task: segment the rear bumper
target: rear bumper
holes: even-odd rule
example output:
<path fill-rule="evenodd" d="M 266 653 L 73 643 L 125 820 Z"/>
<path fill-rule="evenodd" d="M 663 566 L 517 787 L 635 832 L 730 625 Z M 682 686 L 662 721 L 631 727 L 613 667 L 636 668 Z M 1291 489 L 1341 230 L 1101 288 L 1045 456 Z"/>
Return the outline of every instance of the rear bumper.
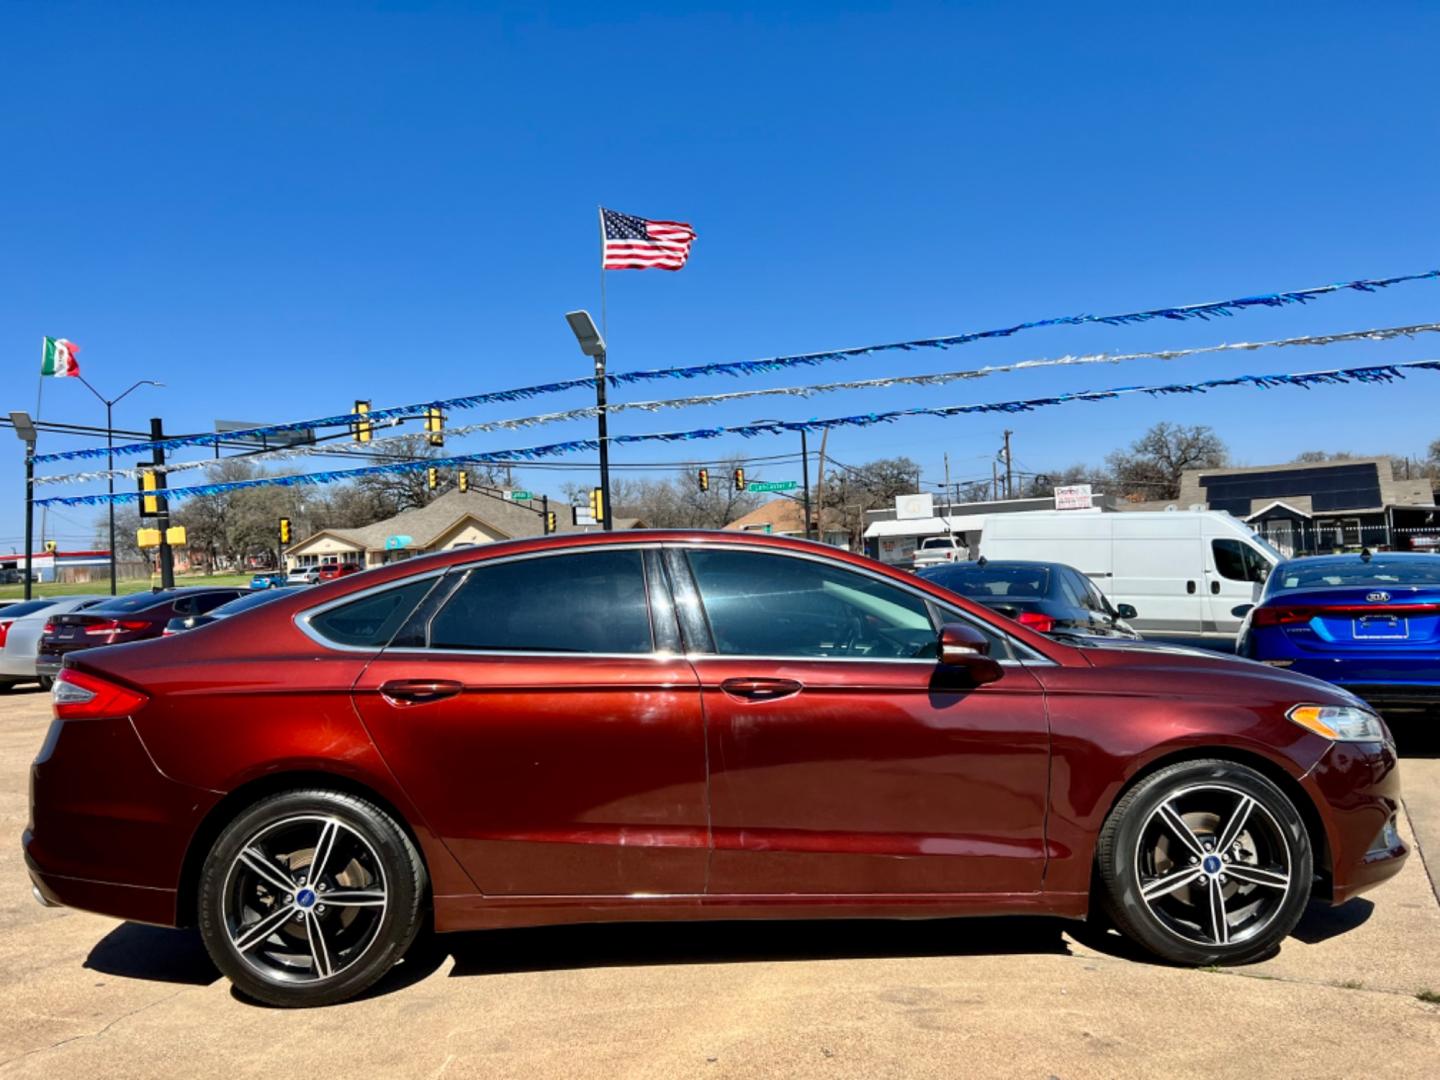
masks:
<path fill-rule="evenodd" d="M 38 656 L 35 665 L 35 672 L 37 676 L 43 676 L 54 677 L 58 675 L 63 665 L 63 657 L 51 654 L 47 654 Z"/>
<path fill-rule="evenodd" d="M 126 919 L 169 925 L 177 924 L 176 898 L 187 846 L 200 820 L 219 798 L 216 793 L 175 782 L 157 771 L 129 719 L 54 721 L 30 774 L 30 820 L 21 840 L 30 877 L 42 897 L 48 901 Z"/>
<path fill-rule="evenodd" d="M 1400 809 L 1400 782 L 1397 758 L 1392 744 L 1335 743 L 1303 781 L 1322 810 L 1327 841 L 1328 867 L 1317 867 L 1329 880 L 1331 902 L 1338 905 L 1396 875 L 1408 857 L 1409 850 L 1399 837 L 1397 820 Z"/>

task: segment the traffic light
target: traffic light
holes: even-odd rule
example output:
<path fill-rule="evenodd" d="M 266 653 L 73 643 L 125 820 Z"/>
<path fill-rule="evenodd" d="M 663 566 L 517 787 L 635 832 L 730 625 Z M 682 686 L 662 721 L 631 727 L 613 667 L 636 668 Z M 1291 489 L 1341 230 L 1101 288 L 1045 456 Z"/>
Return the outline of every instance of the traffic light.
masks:
<path fill-rule="evenodd" d="M 744 468 L 738 467 L 733 470 L 733 477 L 734 491 L 741 492 L 746 489 L 746 482 Z"/>
<path fill-rule="evenodd" d="M 444 418 L 441 411 L 438 407 L 431 407 L 426 410 L 425 423 L 425 429 L 428 434 L 429 445 L 439 447 L 444 445 L 444 439 L 443 430 Z"/>
<path fill-rule="evenodd" d="M 279 540 L 282 545 L 288 545 L 291 541 L 291 520 L 287 517 L 283 517 L 279 519 Z"/>
<path fill-rule="evenodd" d="M 433 491 L 438 488 L 439 482 L 438 468 L 433 466 L 427 468 L 426 473 L 427 486 L 428 490 Z"/>
<path fill-rule="evenodd" d="M 558 525 L 557 514 L 553 511 L 547 511 L 544 516 L 544 531 L 547 536 L 557 531 Z"/>
<path fill-rule="evenodd" d="M 701 493 L 709 491 L 709 472 L 707 468 L 700 468 L 697 475 L 698 488 Z"/>
<path fill-rule="evenodd" d="M 603 489 L 599 487 L 591 489 L 589 497 L 589 506 L 591 515 L 597 523 L 603 521 L 604 501 Z"/>
<path fill-rule="evenodd" d="M 145 470 L 140 473 L 140 490 L 142 494 L 140 516 L 145 518 L 158 516 L 160 512 L 159 507 L 159 497 L 151 493 L 158 491 L 158 475 L 152 470 Z"/>
<path fill-rule="evenodd" d="M 45 551 L 52 554 L 56 552 L 58 548 L 58 543 L 54 540 L 47 540 L 44 545 Z"/>
<path fill-rule="evenodd" d="M 469 486 L 468 471 L 463 469 L 458 471 L 457 485 L 458 491 L 462 493 L 468 492 Z"/>
<path fill-rule="evenodd" d="M 361 419 L 355 423 L 353 431 L 357 442 L 368 443 L 372 437 L 372 423 L 367 419 Z M 371 410 L 371 402 L 358 400 L 354 404 L 353 412 L 362 416 L 368 415 Z"/>

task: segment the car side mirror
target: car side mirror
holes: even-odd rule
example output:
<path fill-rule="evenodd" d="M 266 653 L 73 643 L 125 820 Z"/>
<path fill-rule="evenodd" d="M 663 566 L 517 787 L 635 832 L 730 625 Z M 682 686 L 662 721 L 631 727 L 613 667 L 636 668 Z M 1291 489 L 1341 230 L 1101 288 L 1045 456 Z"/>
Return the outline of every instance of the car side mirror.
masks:
<path fill-rule="evenodd" d="M 1122 603 L 1117 606 L 1116 611 L 1119 618 L 1127 620 L 1133 619 L 1137 617 L 1138 613 L 1134 606 L 1126 603 Z"/>
<path fill-rule="evenodd" d="M 947 623 L 942 626 L 939 637 L 939 660 L 942 665 L 964 669 L 975 686 L 996 681 L 1003 676 L 1003 670 L 999 663 L 989 656 L 990 640 L 974 627 L 964 623 Z"/>

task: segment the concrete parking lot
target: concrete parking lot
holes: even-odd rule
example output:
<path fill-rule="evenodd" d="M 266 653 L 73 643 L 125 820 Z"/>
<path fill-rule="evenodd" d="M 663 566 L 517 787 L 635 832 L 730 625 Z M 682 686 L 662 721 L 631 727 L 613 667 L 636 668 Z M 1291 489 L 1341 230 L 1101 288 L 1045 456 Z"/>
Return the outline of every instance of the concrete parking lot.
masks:
<path fill-rule="evenodd" d="M 1340 909 L 1312 908 L 1276 958 L 1244 969 L 1185 971 L 1148 962 L 1114 936 L 1051 920 L 788 923 L 588 927 L 469 934 L 436 939 L 359 1002 L 297 1013 L 258 1007 L 232 995 L 194 936 L 34 904 L 20 854 L 28 767 L 49 722 L 48 695 L 19 691 L 0 697 L 0 1011 L 0 1075 L 48 1077 L 338 1076 L 711 1077 L 1085 1077 L 1436 1076 L 1440 1062 L 1440 735 L 1404 725 L 1399 729 L 1407 800 L 1406 838 L 1421 849 L 1396 879 Z"/>

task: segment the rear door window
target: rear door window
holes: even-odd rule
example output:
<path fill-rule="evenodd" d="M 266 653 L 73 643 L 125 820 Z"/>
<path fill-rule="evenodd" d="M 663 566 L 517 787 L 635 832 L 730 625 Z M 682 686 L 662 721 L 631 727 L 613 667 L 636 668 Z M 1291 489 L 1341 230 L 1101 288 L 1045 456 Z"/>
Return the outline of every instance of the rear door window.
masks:
<path fill-rule="evenodd" d="M 654 648 L 642 552 L 636 548 L 572 552 L 475 566 L 430 623 L 429 647 L 459 650 L 599 654 L 646 654 Z"/>

